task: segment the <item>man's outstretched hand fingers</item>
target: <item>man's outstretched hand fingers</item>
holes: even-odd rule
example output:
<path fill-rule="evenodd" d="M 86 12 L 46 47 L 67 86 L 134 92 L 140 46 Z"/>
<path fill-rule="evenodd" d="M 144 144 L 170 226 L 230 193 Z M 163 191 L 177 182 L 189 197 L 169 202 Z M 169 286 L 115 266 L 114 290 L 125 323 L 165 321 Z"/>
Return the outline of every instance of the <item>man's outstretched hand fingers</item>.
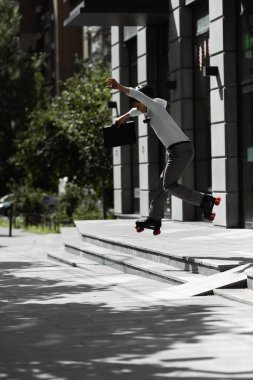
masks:
<path fill-rule="evenodd" d="M 108 88 L 116 89 L 118 86 L 118 82 L 113 78 L 107 78 L 106 83 L 106 84 Z"/>

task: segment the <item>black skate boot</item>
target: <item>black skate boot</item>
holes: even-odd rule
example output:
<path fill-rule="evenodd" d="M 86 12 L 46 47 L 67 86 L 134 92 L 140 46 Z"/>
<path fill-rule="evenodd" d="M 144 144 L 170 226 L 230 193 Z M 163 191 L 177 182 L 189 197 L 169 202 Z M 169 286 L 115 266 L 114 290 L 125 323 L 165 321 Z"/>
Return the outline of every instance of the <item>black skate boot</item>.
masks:
<path fill-rule="evenodd" d="M 156 235 L 160 234 L 162 232 L 160 231 L 161 225 L 161 220 L 156 220 L 149 217 L 148 217 L 145 219 L 137 220 L 136 223 L 136 227 L 135 225 L 136 230 L 138 233 L 142 232 L 145 228 L 153 230 L 153 234 Z"/>
<path fill-rule="evenodd" d="M 203 220 L 210 221 L 210 222 L 214 220 L 216 215 L 217 214 L 212 212 L 214 205 L 219 205 L 221 201 L 221 198 L 219 197 L 216 198 L 210 195 L 204 195 L 204 197 L 201 203 L 200 207 L 202 208 L 203 212 Z"/>

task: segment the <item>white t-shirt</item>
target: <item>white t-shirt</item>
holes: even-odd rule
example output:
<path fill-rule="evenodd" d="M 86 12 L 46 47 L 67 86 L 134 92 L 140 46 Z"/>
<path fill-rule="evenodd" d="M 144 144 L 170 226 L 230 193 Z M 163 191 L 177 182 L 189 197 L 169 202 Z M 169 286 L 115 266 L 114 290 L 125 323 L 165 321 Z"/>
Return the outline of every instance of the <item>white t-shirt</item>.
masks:
<path fill-rule="evenodd" d="M 150 124 L 156 134 L 165 147 L 167 148 L 171 145 L 183 141 L 190 141 L 188 137 L 184 133 L 171 116 L 166 109 L 167 101 L 163 99 L 157 98 L 152 99 L 141 92 L 133 88 L 130 88 L 130 92 L 126 95 L 135 99 L 143 104 L 147 107 L 147 112 L 144 114 L 151 119 Z M 141 115 L 142 113 L 135 108 L 133 108 L 129 111 L 129 115 L 132 117 Z"/>

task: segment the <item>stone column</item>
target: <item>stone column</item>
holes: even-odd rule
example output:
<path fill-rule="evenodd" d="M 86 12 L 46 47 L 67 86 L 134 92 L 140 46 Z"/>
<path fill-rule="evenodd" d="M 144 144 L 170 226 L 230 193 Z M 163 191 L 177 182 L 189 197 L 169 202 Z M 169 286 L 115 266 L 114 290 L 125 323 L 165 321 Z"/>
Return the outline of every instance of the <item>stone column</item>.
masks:
<path fill-rule="evenodd" d="M 139 145 L 139 164 L 140 186 L 140 213 L 143 217 L 148 215 L 150 202 L 156 189 L 159 176 L 158 165 L 158 141 L 151 127 L 143 123 L 143 116 L 140 116 L 138 125 Z M 156 93 L 157 79 L 157 60 L 156 39 L 157 37 L 155 28 L 151 27 L 139 27 L 137 37 L 138 75 L 138 84 L 148 82 L 153 88 Z"/>
<path fill-rule="evenodd" d="M 131 183 L 130 146 L 119 147 L 113 148 L 113 167 L 114 189 L 114 210 L 115 214 L 127 214 L 131 212 Z M 124 48 L 123 33 L 122 27 L 111 27 L 112 60 L 112 76 L 121 83 L 128 84 L 128 69 L 127 65 L 126 52 Z M 120 114 L 128 111 L 128 97 L 116 91 L 113 94 L 113 100 L 117 102 Z M 116 117 L 116 111 L 114 110 L 113 116 Z"/>
<path fill-rule="evenodd" d="M 184 6 L 184 1 L 180 0 L 170 0 L 169 29 L 169 67 L 170 81 L 176 82 L 176 89 L 171 89 L 170 93 L 171 99 L 170 108 L 170 112 L 172 116 L 188 137 L 193 141 L 193 73 L 192 75 L 193 68 L 192 63 L 193 59 L 192 42 L 192 21 L 191 10 Z M 173 196 L 172 197 L 172 219 L 181 221 L 194 219 L 194 207 Z M 193 164 L 179 182 L 190 188 L 194 188 L 194 173 Z"/>
<path fill-rule="evenodd" d="M 220 74 L 216 77 L 211 77 L 211 95 L 210 99 L 211 115 L 212 166 L 212 187 L 214 196 L 219 196 L 223 199 L 218 210 L 214 224 L 222 226 L 231 227 L 237 226 L 239 221 L 238 210 L 238 162 L 237 139 L 237 114 L 236 67 L 236 49 L 235 20 L 236 14 L 235 5 L 235 1 L 227 0 L 209 0 L 210 34 L 210 66 L 217 66 Z"/>

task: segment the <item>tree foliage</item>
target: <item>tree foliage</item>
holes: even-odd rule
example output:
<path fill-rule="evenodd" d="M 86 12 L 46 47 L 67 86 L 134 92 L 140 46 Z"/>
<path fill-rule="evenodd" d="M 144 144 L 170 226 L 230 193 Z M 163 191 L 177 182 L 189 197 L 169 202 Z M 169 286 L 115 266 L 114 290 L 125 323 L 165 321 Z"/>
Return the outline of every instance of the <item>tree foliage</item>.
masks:
<path fill-rule="evenodd" d="M 30 188 L 53 192 L 57 191 L 59 178 L 67 176 L 70 181 L 83 188 L 94 189 L 99 197 L 102 193 L 104 187 L 112 188 L 111 151 L 104 148 L 103 144 L 102 127 L 110 122 L 111 118 L 110 112 L 107 108 L 107 102 L 110 97 L 109 91 L 105 86 L 105 80 L 108 74 L 102 63 L 92 67 L 82 62 L 78 63 L 77 73 L 63 84 L 64 91 L 56 98 L 50 98 L 45 88 L 45 83 L 42 71 L 45 60 L 44 55 L 29 57 L 21 50 L 19 37 L 20 19 L 19 9 L 16 1 L 8 0 L 0 0 L 0 132 L 0 196 L 12 188 L 11 183 L 22 185 L 26 184 Z"/>
<path fill-rule="evenodd" d="M 102 130 L 103 126 L 110 122 L 111 116 L 106 104 L 111 95 L 105 86 L 106 72 L 102 63 L 92 67 L 79 62 L 79 71 L 64 83 L 64 90 L 61 95 L 48 102 L 45 106 L 39 105 L 32 113 L 28 127 L 18 142 L 18 152 L 15 158 L 15 164 L 21 168 L 25 168 L 25 175 L 33 186 L 52 191 L 56 191 L 59 178 L 67 176 L 69 180 L 83 187 L 95 189 L 100 196 L 102 192 L 102 181 L 107 187 L 111 187 L 112 176 L 111 171 L 112 160 L 111 151 L 104 148 Z"/>

